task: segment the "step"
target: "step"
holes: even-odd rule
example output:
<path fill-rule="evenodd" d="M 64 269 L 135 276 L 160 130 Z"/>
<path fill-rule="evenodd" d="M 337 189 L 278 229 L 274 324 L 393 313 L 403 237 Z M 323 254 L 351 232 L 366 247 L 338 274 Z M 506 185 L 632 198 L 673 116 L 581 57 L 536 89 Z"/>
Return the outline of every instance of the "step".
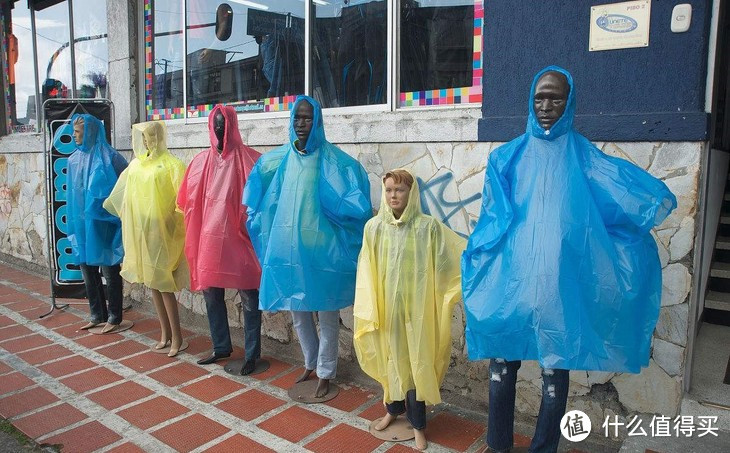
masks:
<path fill-rule="evenodd" d="M 725 193 L 724 197 L 724 201 L 730 201 L 730 193 Z"/>
<path fill-rule="evenodd" d="M 720 223 L 723 224 L 730 225 L 730 215 L 724 215 L 720 217 Z"/>
<path fill-rule="evenodd" d="M 714 291 L 709 291 L 705 298 L 705 307 L 719 310 L 730 311 L 730 293 L 726 293 Z"/>
<path fill-rule="evenodd" d="M 711 268 L 711 276 L 714 277 L 730 279 L 730 263 L 720 262 L 713 262 Z"/>
<path fill-rule="evenodd" d="M 730 250 L 730 237 L 719 236 L 716 238 L 715 249 L 726 250 Z"/>

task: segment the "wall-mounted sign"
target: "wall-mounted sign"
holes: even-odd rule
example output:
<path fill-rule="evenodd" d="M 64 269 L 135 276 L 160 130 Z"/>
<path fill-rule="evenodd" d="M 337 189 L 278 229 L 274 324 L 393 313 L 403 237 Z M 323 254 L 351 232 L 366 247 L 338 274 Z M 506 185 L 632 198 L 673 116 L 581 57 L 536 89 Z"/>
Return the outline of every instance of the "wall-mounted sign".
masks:
<path fill-rule="evenodd" d="M 591 7 L 590 26 L 589 51 L 595 51 L 642 47 L 647 47 L 649 43 L 650 19 L 650 13 L 651 5 L 650 0 L 639 0 L 618 3 L 599 5 Z"/>

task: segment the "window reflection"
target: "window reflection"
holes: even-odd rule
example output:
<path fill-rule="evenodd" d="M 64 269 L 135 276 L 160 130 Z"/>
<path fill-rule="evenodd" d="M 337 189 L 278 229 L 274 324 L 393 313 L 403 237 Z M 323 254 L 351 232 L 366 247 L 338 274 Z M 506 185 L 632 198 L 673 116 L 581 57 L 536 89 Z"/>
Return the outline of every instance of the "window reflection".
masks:
<path fill-rule="evenodd" d="M 11 126 L 13 132 L 35 132 L 37 120 L 36 111 L 35 80 L 33 58 L 30 12 L 25 3 L 17 3 L 10 13 L 10 22 L 5 17 L 8 36 L 8 62 L 7 66 L 10 97 L 10 106 Z"/>
<path fill-rule="evenodd" d="M 44 100 L 54 98 L 67 98 L 72 96 L 71 54 L 70 50 L 69 13 L 67 1 L 64 1 L 35 13 L 35 19 L 37 46 L 37 57 L 41 96 L 41 106 Z"/>
<path fill-rule="evenodd" d="M 187 0 L 187 22 L 188 112 L 190 116 L 205 116 L 216 103 L 233 104 L 238 111 L 264 111 L 270 103 L 265 99 L 282 102 L 281 98 L 304 93 L 304 3 L 297 0 L 258 0 L 254 1 L 230 0 L 223 2 L 214 2 L 203 0 Z"/>
<path fill-rule="evenodd" d="M 106 0 L 73 0 L 74 32 L 76 75 L 76 98 L 92 98 L 96 97 L 107 98 L 107 80 L 108 64 L 107 35 Z"/>
<path fill-rule="evenodd" d="M 400 4 L 400 81 L 400 92 L 416 92 L 415 105 L 426 105 L 480 101 L 481 85 L 481 16 L 483 12 L 483 2 L 472 0 L 402 0 Z M 428 93 L 428 90 L 440 90 L 470 86 L 475 88 L 436 94 Z M 401 105 L 404 105 L 404 97 L 401 93 Z M 478 100 L 475 95 L 478 90 Z M 475 42 L 479 47 L 475 49 Z"/>
<path fill-rule="evenodd" d="M 312 60 L 314 78 L 313 89 L 314 95 L 324 107 L 337 107 L 386 103 L 387 91 L 387 67 L 386 60 L 387 44 L 387 2 L 383 0 L 364 1 L 350 0 L 329 0 L 315 3 L 315 13 Z"/>
<path fill-rule="evenodd" d="M 145 46 L 147 69 L 145 84 L 147 103 L 148 117 L 152 119 L 181 117 L 180 112 L 175 110 L 183 107 L 183 65 L 182 8 L 179 0 L 145 0 Z"/>

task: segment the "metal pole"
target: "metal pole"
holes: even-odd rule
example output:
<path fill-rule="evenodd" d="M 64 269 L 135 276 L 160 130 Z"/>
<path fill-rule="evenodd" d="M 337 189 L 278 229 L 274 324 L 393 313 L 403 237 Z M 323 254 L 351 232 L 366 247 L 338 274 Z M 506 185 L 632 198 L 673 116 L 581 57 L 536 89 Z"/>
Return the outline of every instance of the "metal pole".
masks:
<path fill-rule="evenodd" d="M 182 76 L 183 88 L 183 109 L 184 121 L 187 122 L 187 103 L 188 95 L 187 88 L 188 84 L 187 59 L 188 40 L 187 39 L 188 35 L 187 30 L 187 5 L 185 0 L 181 0 L 182 5 L 183 17 L 183 29 L 186 33 L 183 33 L 183 72 Z"/>
<path fill-rule="evenodd" d="M 32 45 L 33 51 L 35 88 L 35 94 L 34 98 L 35 104 L 35 115 L 37 131 L 41 132 L 42 123 L 41 120 L 41 106 L 40 99 L 42 95 L 39 81 L 37 55 L 37 43 L 35 21 L 35 12 L 33 8 L 30 9 L 31 25 Z"/>
<path fill-rule="evenodd" d="M 71 59 L 71 71 L 72 87 L 71 98 L 77 98 L 76 87 L 77 86 L 76 79 L 76 68 L 75 51 L 74 30 L 73 9 L 72 0 L 68 0 L 69 28 L 70 57 Z"/>

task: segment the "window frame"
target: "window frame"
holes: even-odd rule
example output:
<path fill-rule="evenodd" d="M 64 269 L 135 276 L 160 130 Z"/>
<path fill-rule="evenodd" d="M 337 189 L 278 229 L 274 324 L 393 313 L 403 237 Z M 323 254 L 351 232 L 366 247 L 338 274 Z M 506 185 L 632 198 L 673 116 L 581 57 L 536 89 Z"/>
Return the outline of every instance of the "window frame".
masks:
<path fill-rule="evenodd" d="M 400 12 L 401 0 L 385 0 L 387 5 L 386 40 L 386 67 L 388 84 L 386 88 L 386 102 L 381 104 L 323 108 L 323 114 L 328 116 L 449 109 L 473 109 L 482 106 L 483 42 L 482 44 L 484 0 L 472 0 L 475 6 L 474 29 L 479 30 L 479 34 L 474 33 L 474 45 L 479 48 L 473 50 L 474 73 L 472 77 L 473 83 L 471 87 L 463 87 L 435 90 L 425 90 L 431 92 L 461 89 L 472 90 L 478 93 L 478 100 L 474 102 L 442 103 L 427 105 L 401 105 L 400 76 L 400 36 L 398 29 L 400 22 Z M 182 117 L 166 119 L 167 115 L 149 114 L 147 92 L 148 74 L 152 75 L 148 66 L 147 57 L 148 41 L 146 21 L 150 19 L 150 31 L 154 29 L 153 5 L 154 0 L 142 0 L 142 8 L 140 8 L 139 27 L 140 44 L 138 48 L 144 64 L 140 71 L 140 85 L 143 89 L 143 96 L 140 96 L 140 117 L 147 121 L 156 119 L 163 120 L 172 125 L 207 123 L 207 116 L 191 116 L 188 104 L 188 86 L 187 58 L 183 57 L 183 98 Z M 316 4 L 311 0 L 302 0 L 304 4 L 305 36 L 304 50 L 305 54 L 304 94 L 312 96 L 313 66 L 311 62 L 311 46 Z M 238 119 L 269 119 L 289 117 L 290 109 L 265 112 L 237 113 Z M 183 38 L 183 54 L 187 56 L 187 0 L 179 0 L 184 29 Z"/>

